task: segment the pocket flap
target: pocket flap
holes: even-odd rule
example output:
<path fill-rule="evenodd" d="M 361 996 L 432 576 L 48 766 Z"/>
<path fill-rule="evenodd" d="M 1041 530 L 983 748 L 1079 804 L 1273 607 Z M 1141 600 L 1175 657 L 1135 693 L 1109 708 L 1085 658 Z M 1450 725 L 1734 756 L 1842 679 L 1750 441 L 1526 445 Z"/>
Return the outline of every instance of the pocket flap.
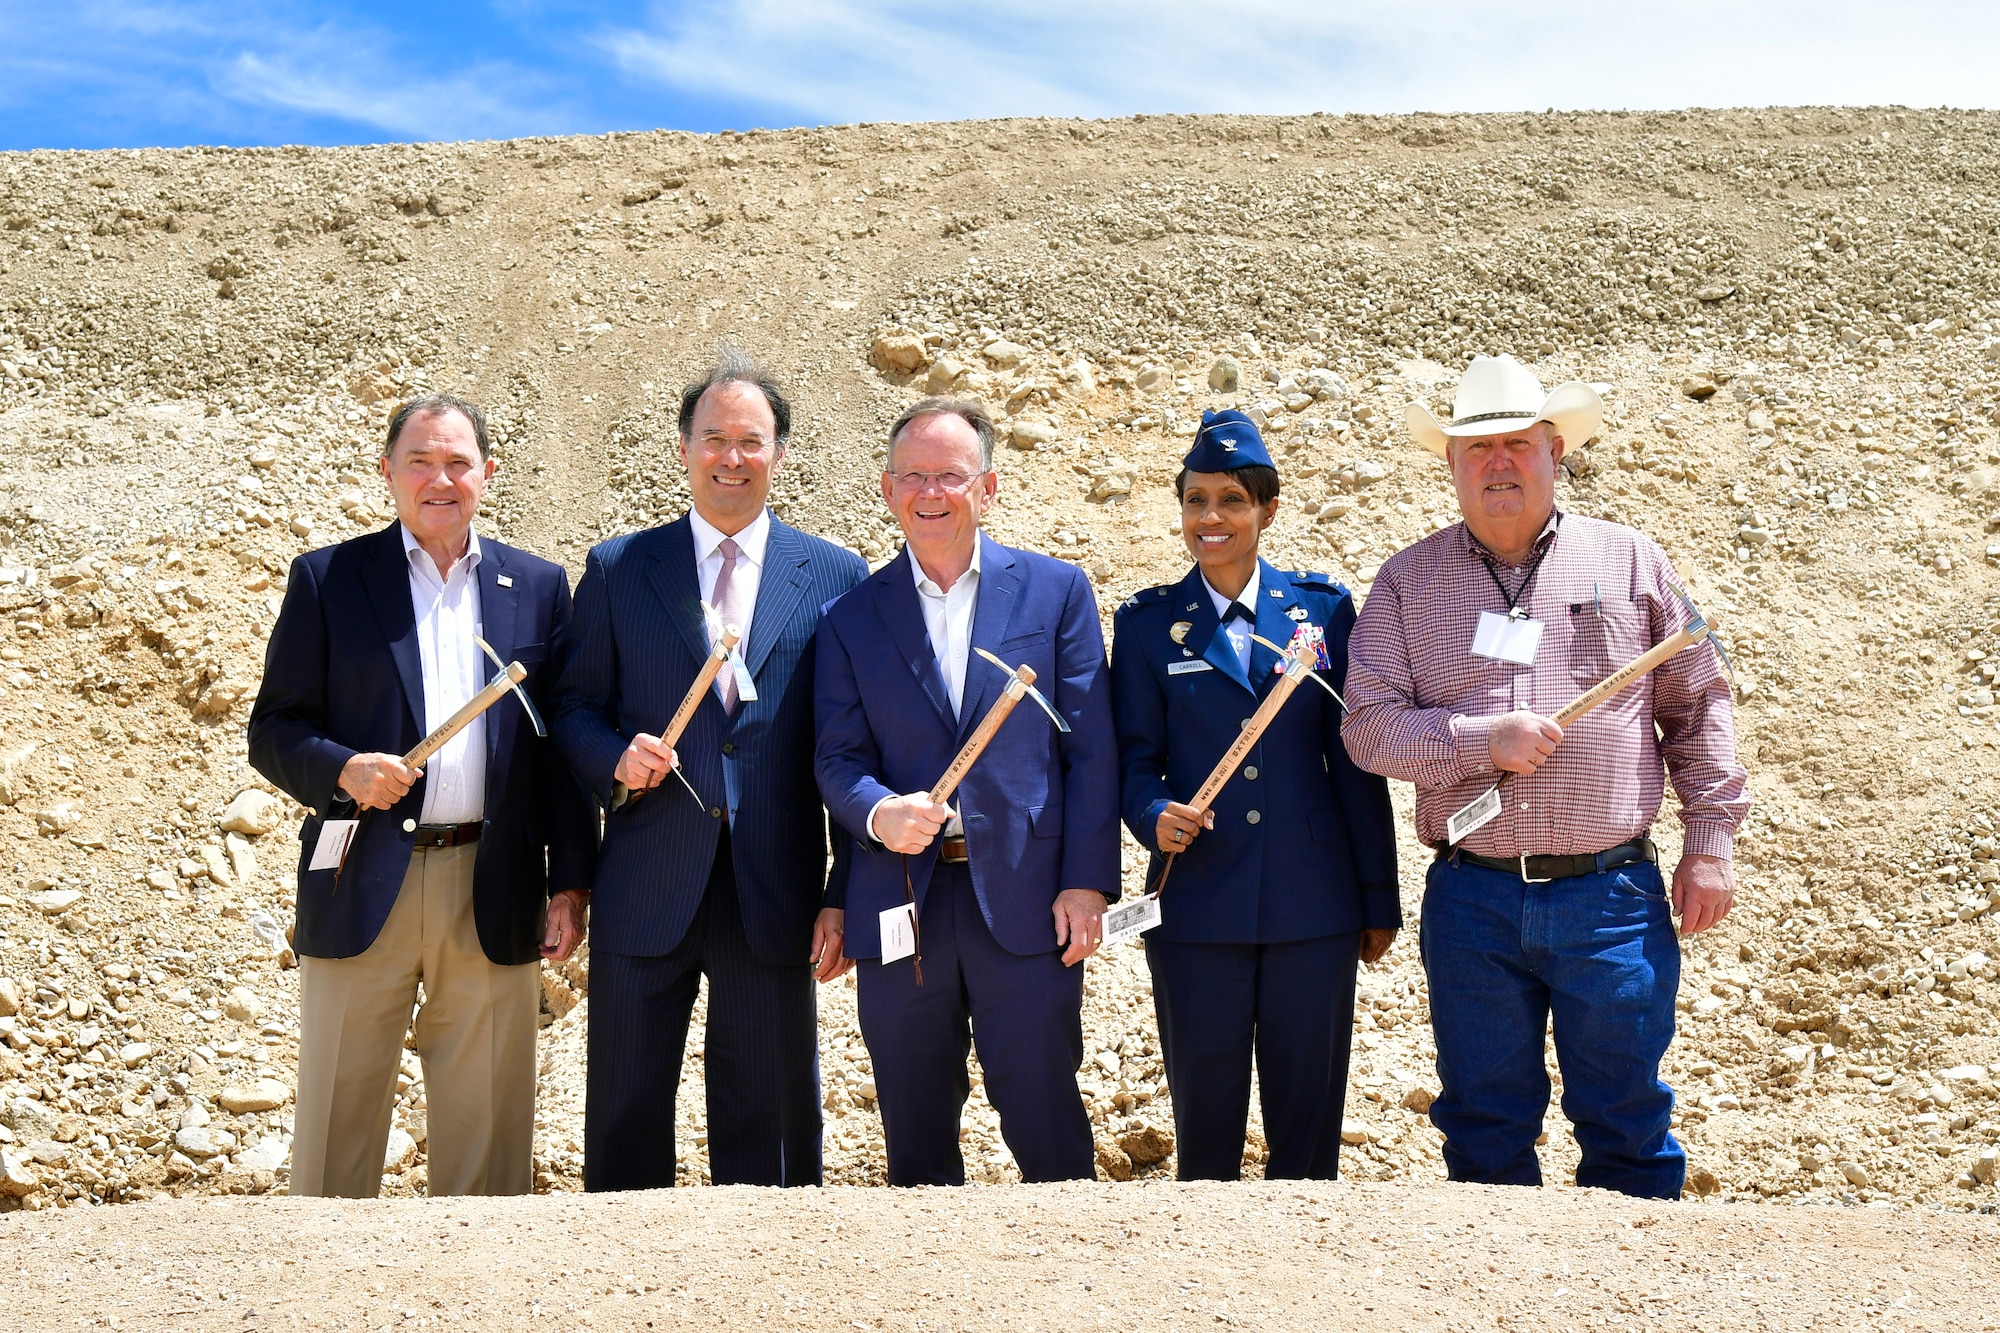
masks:
<path fill-rule="evenodd" d="M 1063 810 L 1060 804 L 1031 808 L 1029 812 L 1031 826 L 1034 836 L 1043 838 L 1060 836 L 1063 829 Z"/>

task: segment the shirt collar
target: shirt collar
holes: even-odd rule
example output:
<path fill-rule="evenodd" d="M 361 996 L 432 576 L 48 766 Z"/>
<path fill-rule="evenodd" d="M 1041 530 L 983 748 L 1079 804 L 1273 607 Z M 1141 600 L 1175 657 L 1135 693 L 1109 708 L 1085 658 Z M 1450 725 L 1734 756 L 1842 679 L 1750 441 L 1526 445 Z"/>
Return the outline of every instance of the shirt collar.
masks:
<path fill-rule="evenodd" d="M 421 561 L 421 567 L 436 576 L 436 564 L 405 525 L 398 523 L 406 558 Z M 477 567 L 481 558 L 480 540 L 476 528 L 469 529 L 467 551 L 453 566 L 454 575 L 462 568 L 469 572 Z"/>
<path fill-rule="evenodd" d="M 759 570 L 764 562 L 770 529 L 770 512 L 767 506 L 741 531 L 733 535 L 739 550 L 739 559 L 746 559 Z M 729 535 L 716 528 L 691 507 L 689 517 L 697 565 L 709 558 Z"/>
<path fill-rule="evenodd" d="M 1560 508 L 1552 508 L 1550 515 L 1532 546 L 1532 551 L 1543 551 L 1557 534 L 1563 514 Z M 1469 525 L 1461 522 L 1466 551 L 1470 554 L 1497 562 L 1499 558 L 1486 548 L 1473 534 Z"/>
<path fill-rule="evenodd" d="M 943 599 L 950 595 L 925 573 L 915 555 L 911 552 L 910 563 L 916 588 L 922 594 Z M 976 587 L 982 564 L 983 537 L 976 536 L 971 562 L 966 572 L 953 586 L 953 591 L 957 591 L 962 585 L 972 589 Z"/>
<path fill-rule="evenodd" d="M 1241 603 L 1251 612 L 1253 623 L 1258 609 L 1258 596 L 1261 590 L 1261 560 L 1254 570 L 1244 588 L 1235 601 Z M 1208 581 L 1204 572 L 1201 579 L 1219 617 L 1226 615 L 1232 601 L 1216 590 Z"/>

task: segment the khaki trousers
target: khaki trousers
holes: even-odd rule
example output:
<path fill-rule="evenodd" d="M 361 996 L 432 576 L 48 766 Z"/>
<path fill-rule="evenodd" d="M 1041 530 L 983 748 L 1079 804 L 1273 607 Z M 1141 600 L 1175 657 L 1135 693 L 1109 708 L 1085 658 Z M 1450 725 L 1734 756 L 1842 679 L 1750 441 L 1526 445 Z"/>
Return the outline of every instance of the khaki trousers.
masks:
<path fill-rule="evenodd" d="M 480 946 L 473 914 L 473 871 L 477 846 L 415 850 L 394 906 L 379 935 L 363 954 L 346 959 L 301 958 L 301 1040 L 290 1190 L 292 1195 L 367 1198 L 379 1193 L 402 1050 L 412 1015 L 427 1095 L 429 1193 L 434 1196 L 524 1194 L 531 1190 L 539 965 L 494 965 Z"/>

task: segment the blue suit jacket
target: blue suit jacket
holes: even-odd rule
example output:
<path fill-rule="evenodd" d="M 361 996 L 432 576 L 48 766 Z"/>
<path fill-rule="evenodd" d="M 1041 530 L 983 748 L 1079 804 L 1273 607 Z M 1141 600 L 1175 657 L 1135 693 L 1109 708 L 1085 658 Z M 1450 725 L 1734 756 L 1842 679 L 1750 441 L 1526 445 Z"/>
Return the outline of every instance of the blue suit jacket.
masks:
<path fill-rule="evenodd" d="M 1165 942 L 1275 943 L 1400 924 L 1393 821 L 1386 781 L 1354 767 L 1339 736 L 1340 708 L 1320 687 L 1302 681 L 1214 803 L 1215 824 L 1178 857 L 1161 899 L 1163 921 L 1149 936 Z M 1266 693 L 1275 685 L 1277 654 L 1254 643 L 1246 678 L 1198 568 L 1177 584 L 1146 589 L 1123 604 L 1114 615 L 1113 679 L 1122 771 L 1121 802 L 1125 823 L 1150 854 L 1147 886 L 1157 883 L 1164 858 L 1157 850 L 1156 821 L 1167 800 L 1191 800 Z M 1256 634 L 1281 645 L 1307 620 L 1324 630 L 1331 668 L 1319 674 L 1338 691 L 1344 687 L 1348 638 L 1357 616 L 1348 590 L 1320 574 L 1280 572 L 1262 561 Z"/>
<path fill-rule="evenodd" d="M 829 828 L 813 779 L 814 644 L 822 606 L 864 579 L 867 566 L 851 552 L 773 519 L 744 657 L 760 696 L 726 715 L 713 691 L 707 692 L 676 747 L 683 773 L 701 798 L 699 803 L 676 777 L 611 811 L 613 772 L 632 735 L 662 733 L 708 655 L 691 526 L 687 519 L 611 539 L 591 550 L 577 593 L 576 625 L 552 731 L 576 775 L 608 810 L 593 902 L 592 948 L 632 956 L 663 956 L 681 943 L 706 890 L 725 813 L 745 932 L 756 955 L 766 963 L 803 965 L 808 958 L 813 920 L 827 899 Z M 845 874 L 846 839 L 834 837 L 833 878 Z"/>
<path fill-rule="evenodd" d="M 334 871 L 307 871 L 341 768 L 357 752 L 405 753 L 424 737 L 422 666 L 400 523 L 386 529 L 306 553 L 292 563 L 284 605 L 268 643 L 264 675 L 248 727 L 249 760 L 260 773 L 311 810 L 302 827 L 295 950 L 302 955 L 333 958 L 360 955 L 374 941 L 398 895 L 415 839 L 402 825 L 421 816 L 425 780 L 392 809 L 368 814 L 334 890 Z M 505 699 L 484 714 L 487 751 L 484 826 L 476 857 L 474 911 L 482 947 L 491 961 L 511 966 L 537 960 L 543 907 L 551 889 L 588 888 L 598 840 L 589 803 L 549 744 L 535 735 L 517 700 Z M 554 697 L 554 676 L 572 609 L 567 575 L 560 566 L 484 536 L 477 572 L 483 635 L 504 661 L 517 660 L 529 671 L 523 686 L 546 717 Z"/>
<path fill-rule="evenodd" d="M 953 797 L 965 824 L 973 886 L 984 918 L 999 944 L 1015 954 L 1041 954 L 1057 947 L 1051 907 L 1063 889 L 1091 888 L 1114 900 L 1120 893 L 1116 795 L 1116 751 L 1101 630 L 1088 578 L 1066 562 L 1000 545 L 981 534 L 981 565 L 971 640 L 1011 665 L 1030 664 L 1043 691 L 1073 729 L 1060 734 L 1030 699 L 1014 709 Z M 860 845 L 846 887 L 846 953 L 861 959 L 881 956 L 878 913 L 905 901 L 904 858 L 874 842 L 866 830 L 870 811 L 883 796 L 925 791 L 935 783 L 1006 684 L 1006 674 L 975 654 L 968 663 L 961 713 L 956 719 L 927 634 L 907 549 L 828 611 L 819 648 L 817 775 L 827 808 Z M 936 843 L 907 862 L 911 882 L 920 905 L 937 855 Z"/>

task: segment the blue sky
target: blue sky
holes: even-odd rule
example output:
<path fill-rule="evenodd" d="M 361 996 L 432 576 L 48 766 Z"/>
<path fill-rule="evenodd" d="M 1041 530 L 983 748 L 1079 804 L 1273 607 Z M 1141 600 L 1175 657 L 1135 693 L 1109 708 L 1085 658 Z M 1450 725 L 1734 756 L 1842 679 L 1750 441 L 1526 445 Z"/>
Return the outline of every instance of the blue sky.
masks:
<path fill-rule="evenodd" d="M 1408 4 L 1390 0 L 1018 0 L 974 6 L 922 0 L 691 0 L 646 5 L 524 0 L 305 3 L 293 0 L 0 0 L 0 149 L 367 142 L 505 137 L 667 127 L 692 130 L 1015 115 L 1115 116 L 1139 112 L 1386 112 L 1820 104 L 2000 105 L 2000 3 L 1995 0 L 1696 0 Z"/>

